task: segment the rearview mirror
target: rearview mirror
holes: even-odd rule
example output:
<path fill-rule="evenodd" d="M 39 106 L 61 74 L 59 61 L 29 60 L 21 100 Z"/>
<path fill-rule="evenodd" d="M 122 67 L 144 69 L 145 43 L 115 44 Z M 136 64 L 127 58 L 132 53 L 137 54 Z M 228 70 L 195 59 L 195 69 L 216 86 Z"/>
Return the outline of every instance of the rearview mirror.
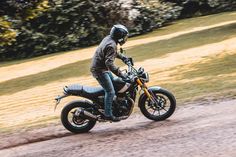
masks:
<path fill-rule="evenodd" d="M 123 54 L 125 54 L 125 50 L 123 50 L 122 46 L 120 49 L 120 53 Z"/>
<path fill-rule="evenodd" d="M 131 59 L 130 57 L 129 60 L 132 66 L 134 66 L 133 61 L 132 57 Z"/>

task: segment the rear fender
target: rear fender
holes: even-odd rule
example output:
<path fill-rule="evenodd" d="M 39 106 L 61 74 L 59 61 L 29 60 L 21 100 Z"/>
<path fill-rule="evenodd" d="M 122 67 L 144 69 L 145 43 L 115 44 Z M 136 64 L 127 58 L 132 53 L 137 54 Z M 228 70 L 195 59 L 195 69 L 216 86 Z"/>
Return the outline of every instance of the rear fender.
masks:
<path fill-rule="evenodd" d="M 68 94 L 64 92 L 65 93 L 61 96 L 59 95 L 54 99 L 56 102 L 54 108 L 54 113 L 58 105 L 61 101 L 61 99 L 62 99 L 69 96 Z"/>
<path fill-rule="evenodd" d="M 94 107 L 95 105 L 91 102 L 87 100 L 75 100 L 71 102 L 68 104 L 75 103 L 79 103 L 85 105 L 87 108 L 87 106 L 95 108 Z M 56 109 L 61 100 L 62 99 L 69 96 L 72 96 L 67 94 L 67 93 L 65 93 L 61 96 L 58 96 L 55 98 L 56 102 L 54 109 L 54 113 Z"/>
<path fill-rule="evenodd" d="M 75 100 L 70 102 L 69 103 L 69 104 L 76 103 L 81 104 L 86 107 L 90 107 L 94 108 L 95 106 L 93 103 L 87 100 Z M 67 103 L 67 105 L 68 105 L 68 104 Z"/>

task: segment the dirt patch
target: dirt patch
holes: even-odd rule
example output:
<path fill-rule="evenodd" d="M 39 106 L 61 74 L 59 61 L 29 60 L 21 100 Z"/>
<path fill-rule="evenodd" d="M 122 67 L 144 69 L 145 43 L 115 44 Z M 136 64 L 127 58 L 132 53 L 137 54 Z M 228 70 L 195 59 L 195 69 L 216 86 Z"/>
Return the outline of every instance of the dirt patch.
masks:
<path fill-rule="evenodd" d="M 8 148 L 11 143 L 13 147 L 20 139 L 28 138 L 28 142 L 36 136 L 43 138 L 50 136 L 51 140 L 44 141 L 2 150 L 0 152 L 0 156 L 12 157 L 31 156 L 78 156 L 78 155 L 87 157 L 98 156 L 117 156 L 121 157 L 126 156 L 163 156 L 167 157 L 186 156 L 208 156 L 221 157 L 236 156 L 236 125 L 234 125 L 236 122 L 236 109 L 235 107 L 236 99 L 215 103 L 208 102 L 193 104 L 178 108 L 175 114 L 168 120 L 161 122 L 154 122 L 149 120 L 138 114 L 134 115 L 127 120 L 118 123 L 106 124 L 98 124 L 90 133 L 75 135 L 69 133 L 59 126 L 53 126 L 23 134 L 22 136 L 12 136 L 11 141 L 7 141 L 8 137 L 2 140 L 8 143 Z M 59 135 L 63 138 L 53 138 L 59 136 Z"/>
<path fill-rule="evenodd" d="M 142 62 L 135 63 L 136 65 L 145 67 L 146 70 L 150 72 L 159 68 L 158 67 L 162 70 L 168 69 L 172 67 L 176 67 L 182 65 L 187 65 L 187 64 L 191 65 L 191 63 L 196 63 L 205 59 L 205 57 L 209 56 L 214 56 L 218 54 L 225 53 L 235 53 L 236 48 L 236 44 L 233 44 L 236 42 L 236 38 L 232 38 L 221 42 L 210 44 L 205 45 L 198 47 L 192 48 L 185 50 L 173 53 L 168 54 L 165 56 L 161 58 L 149 59 Z"/>

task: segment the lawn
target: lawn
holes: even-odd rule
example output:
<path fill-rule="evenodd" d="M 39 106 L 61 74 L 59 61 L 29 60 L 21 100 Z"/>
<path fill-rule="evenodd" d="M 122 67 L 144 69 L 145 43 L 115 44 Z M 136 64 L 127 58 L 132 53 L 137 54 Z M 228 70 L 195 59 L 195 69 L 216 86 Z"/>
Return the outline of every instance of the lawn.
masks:
<path fill-rule="evenodd" d="M 135 61 L 144 61 L 145 59 L 161 57 L 169 53 L 175 52 L 195 47 L 222 41 L 236 36 L 236 24 L 232 24 L 228 25 L 201 31 L 187 34 L 183 35 L 167 40 L 163 40 L 147 44 L 136 46 L 127 50 L 127 55 L 132 56 Z M 90 75 L 89 68 L 91 59 L 86 60 L 73 63 L 69 64 L 44 72 L 14 79 L 0 83 L 1 88 L 0 95 L 8 94 L 12 94 L 19 91 L 31 88 L 35 86 L 43 85 L 55 81 L 62 80 L 74 77 L 78 77 L 86 75 Z"/>
<path fill-rule="evenodd" d="M 53 90 L 58 85 L 65 82 L 69 84 L 68 80 L 76 78 L 80 79 L 85 78 L 90 75 L 89 71 L 90 59 L 81 61 L 75 63 L 69 64 L 44 72 L 14 79 L 0 83 L 0 96 L 2 101 L 0 105 L 1 109 L 0 115 L 0 119 L 9 119 L 9 121 L 0 121 L 0 132 L 6 132 L 19 130 L 23 128 L 41 127 L 52 123 L 59 124 L 59 112 L 65 101 L 63 101 L 57 112 L 53 115 L 53 96 L 59 94 L 58 90 Z M 218 100 L 226 98 L 235 98 L 236 94 L 236 50 L 228 52 L 225 51 L 220 54 L 205 57 L 200 61 L 192 62 L 188 64 L 174 67 L 162 71 L 160 67 L 156 67 L 157 70 L 150 72 L 151 80 L 150 85 L 159 85 L 173 92 L 177 99 L 177 104 L 181 105 L 189 102 L 211 98 Z M 127 55 L 132 56 L 136 62 L 143 62 L 148 59 L 158 58 L 161 59 L 168 54 L 173 54 L 179 51 L 219 42 L 236 37 L 236 23 L 215 28 L 186 34 L 166 40 L 159 41 L 132 47 L 127 50 Z M 234 20 L 236 13 L 224 13 L 215 15 L 207 16 L 186 20 L 181 20 L 171 25 L 143 36 L 132 38 L 134 39 L 167 34 L 198 26 L 202 26 L 220 23 L 224 21 Z M 25 62 L 29 60 L 6 63 L 1 65 L 4 66 Z M 38 57 L 30 60 L 35 60 L 49 56 Z M 165 77 L 163 73 L 169 73 Z M 68 97 L 67 102 L 72 99 Z"/>
<path fill-rule="evenodd" d="M 170 79 L 163 82 L 154 82 L 159 84 L 159 85 L 172 90 L 178 100 L 179 104 L 185 103 L 189 101 L 194 101 L 200 99 L 209 99 L 209 97 L 213 99 L 218 99 L 218 100 L 226 98 L 235 98 L 236 96 L 236 53 L 234 52 L 229 53 L 224 51 L 224 54 L 219 55 L 212 57 L 207 57 L 203 62 L 194 63 L 190 65 L 180 66 L 169 70 L 171 71 L 175 69 L 176 71 L 170 75 Z M 152 75 L 158 75 L 157 73 Z"/>

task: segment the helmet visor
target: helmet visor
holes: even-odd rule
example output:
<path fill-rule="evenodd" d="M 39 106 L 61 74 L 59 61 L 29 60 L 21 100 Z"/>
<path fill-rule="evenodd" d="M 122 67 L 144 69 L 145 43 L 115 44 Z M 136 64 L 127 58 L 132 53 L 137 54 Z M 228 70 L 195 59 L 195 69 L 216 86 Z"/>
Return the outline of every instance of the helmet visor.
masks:
<path fill-rule="evenodd" d="M 128 36 L 127 34 L 124 38 L 124 42 L 126 42 L 128 40 Z"/>

